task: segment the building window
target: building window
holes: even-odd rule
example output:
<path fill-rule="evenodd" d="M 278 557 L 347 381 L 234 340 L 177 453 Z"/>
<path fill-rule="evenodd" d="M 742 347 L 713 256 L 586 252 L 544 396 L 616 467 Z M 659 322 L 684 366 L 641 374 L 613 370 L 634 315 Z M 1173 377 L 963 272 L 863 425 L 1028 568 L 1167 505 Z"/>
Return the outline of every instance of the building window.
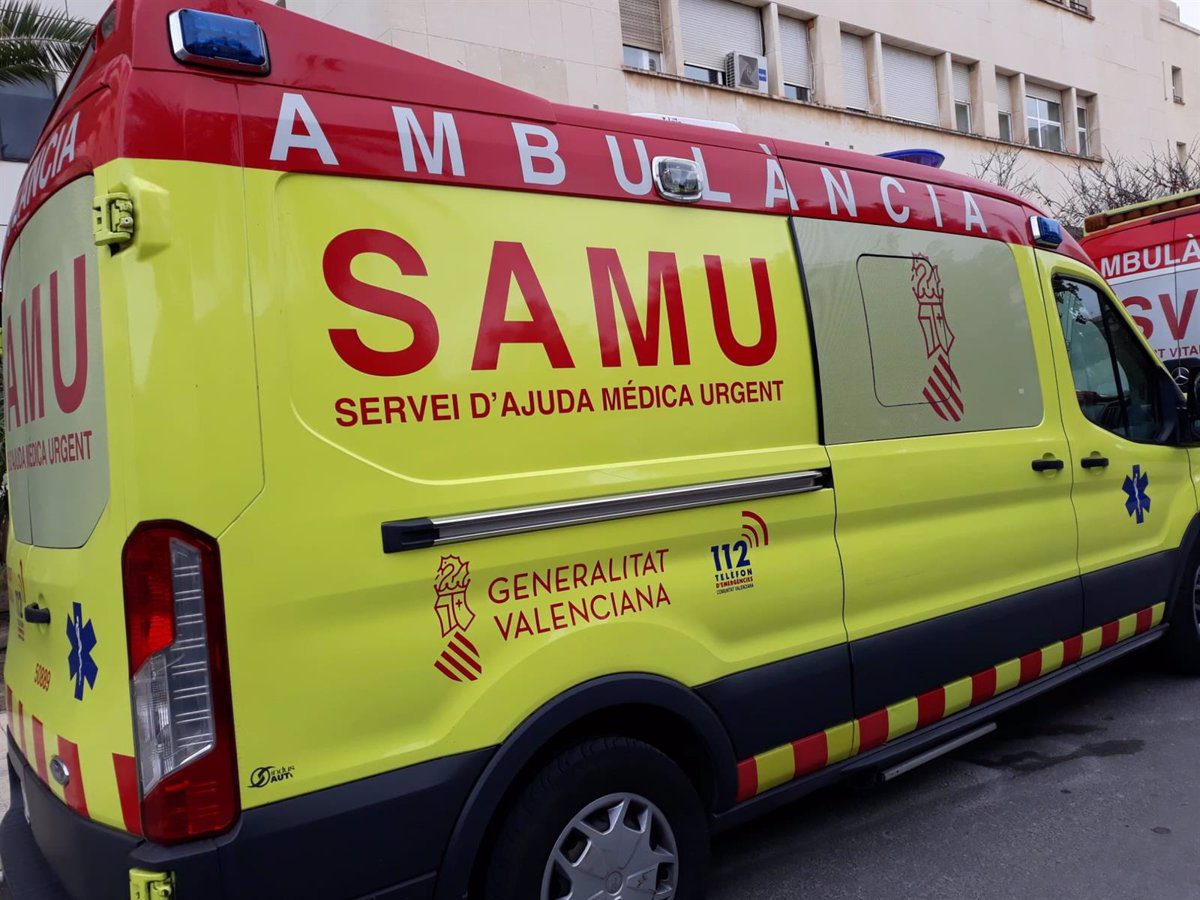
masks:
<path fill-rule="evenodd" d="M 627 45 L 623 45 L 623 63 L 625 67 L 640 69 L 652 72 L 662 72 L 662 58 L 660 52 Z"/>
<path fill-rule="evenodd" d="M 1088 109 L 1084 106 L 1079 106 L 1076 111 L 1077 113 L 1077 130 L 1079 154 L 1082 156 L 1091 156 L 1089 138 Z"/>
<path fill-rule="evenodd" d="M 1061 103 L 1037 96 L 1026 96 L 1026 112 L 1028 135 L 1028 142 L 1031 146 L 1060 152 L 1063 148 L 1062 127 L 1062 112 Z"/>
<path fill-rule="evenodd" d="M 54 104 L 55 90 L 49 82 L 27 81 L 14 84 L 0 84 L 0 160 L 26 162 L 31 158 L 38 137 Z"/>
<path fill-rule="evenodd" d="M 1002 141 L 1013 141 L 1013 125 L 1012 76 L 998 73 L 996 77 L 996 90 L 999 119 L 999 136 Z"/>
<path fill-rule="evenodd" d="M 1171 76 L 1173 99 L 1175 103 L 1184 104 L 1183 76 L 1182 68 L 1175 66 L 1171 66 Z"/>
<path fill-rule="evenodd" d="M 781 71 L 785 94 L 788 98 L 810 102 L 813 82 L 813 69 L 811 60 L 809 24 L 782 15 L 779 20 L 779 28 L 781 60 Z"/>
<path fill-rule="evenodd" d="M 959 132 L 972 133 L 972 121 L 970 75 L 970 66 L 966 63 L 955 61 L 952 64 L 952 80 L 955 121 L 955 127 Z"/>
<path fill-rule="evenodd" d="M 847 109 L 865 111 L 869 110 L 869 98 L 864 39 L 861 35 L 845 32 L 841 32 L 844 102 Z"/>
<path fill-rule="evenodd" d="M 885 44 L 883 48 L 883 58 L 886 111 L 888 116 L 931 125 L 939 125 L 939 116 L 936 65 L 933 57 L 913 50 Z"/>
<path fill-rule="evenodd" d="M 1186 166 L 1190 155 L 1188 145 L 1184 142 L 1177 142 L 1175 144 L 1177 160 L 1180 166 Z"/>
<path fill-rule="evenodd" d="M 969 134 L 972 130 L 971 125 L 971 113 L 970 104 L 956 101 L 955 104 L 955 116 L 956 130 L 960 132 Z"/>
<path fill-rule="evenodd" d="M 623 64 L 627 67 L 657 72 L 662 71 L 662 52 L 663 48 L 660 5 L 658 0 L 620 0 L 619 8 L 622 32 L 623 50 Z"/>
<path fill-rule="evenodd" d="M 761 13 L 759 9 L 726 0 L 679 0 L 679 7 L 685 77 L 711 84 L 726 84 L 727 57 L 734 52 L 762 56 L 764 51 Z"/>
<path fill-rule="evenodd" d="M 684 69 L 684 76 L 690 79 L 707 83 L 713 85 L 725 85 L 726 81 L 726 75 L 725 70 L 712 69 L 705 67 L 689 64 L 685 64 Z"/>
<path fill-rule="evenodd" d="M 1078 14 L 1091 17 L 1090 0 L 1045 0 L 1045 1 L 1069 10 Z"/>
<path fill-rule="evenodd" d="M 1001 140 L 1010 142 L 1013 140 L 1012 135 L 1012 128 L 1011 113 L 1002 111 L 999 115 L 999 136 Z"/>

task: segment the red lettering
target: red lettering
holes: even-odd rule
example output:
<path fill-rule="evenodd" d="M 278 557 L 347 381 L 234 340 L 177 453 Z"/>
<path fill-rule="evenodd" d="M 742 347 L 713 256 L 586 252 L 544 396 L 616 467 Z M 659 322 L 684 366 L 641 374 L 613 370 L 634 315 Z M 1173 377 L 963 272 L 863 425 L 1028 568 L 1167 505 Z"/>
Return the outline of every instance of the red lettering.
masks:
<path fill-rule="evenodd" d="M 1167 322 L 1168 328 L 1172 336 L 1176 341 L 1181 340 L 1185 333 L 1193 311 L 1198 292 L 1195 288 L 1186 292 L 1183 304 L 1182 315 L 1177 315 L 1174 303 L 1174 298 L 1169 294 L 1159 294 L 1159 302 Z"/>
<path fill-rule="evenodd" d="M 1131 296 L 1122 301 L 1134 322 L 1142 332 L 1144 337 L 1149 340 L 1153 333 L 1155 327 L 1151 318 L 1137 315 L 1131 310 L 1135 307 L 1147 312 L 1152 310 L 1151 301 L 1147 298 L 1139 296 Z"/>
<path fill-rule="evenodd" d="M 80 255 L 74 259 L 74 327 L 75 347 L 74 378 L 68 385 L 63 378 L 59 330 L 58 271 L 50 273 L 50 318 L 52 361 L 55 394 L 59 407 L 63 413 L 72 413 L 79 407 L 86 393 L 88 370 L 87 304 L 86 289 L 86 263 L 84 255 Z"/>
<path fill-rule="evenodd" d="M 397 235 L 377 229 L 355 229 L 338 235 L 330 241 L 323 255 L 323 272 L 328 289 L 342 302 L 361 310 L 401 321 L 411 327 L 413 334 L 411 345 L 401 350 L 382 351 L 366 346 L 356 329 L 342 328 L 329 329 L 330 340 L 339 357 L 354 369 L 367 375 L 386 376 L 406 375 L 422 370 L 435 356 L 440 342 L 436 318 L 427 306 L 413 297 L 361 281 L 350 272 L 353 261 L 361 254 L 370 253 L 382 255 L 393 261 L 403 276 L 427 276 L 427 270 L 421 257 L 409 243 Z"/>
<path fill-rule="evenodd" d="M 343 397 L 335 401 L 334 407 L 337 415 L 335 420 L 339 426 L 348 427 L 357 424 L 357 414 L 354 399 Z"/>
<path fill-rule="evenodd" d="M 21 337 L 26 421 L 31 422 L 44 417 L 44 385 L 42 359 L 40 296 L 40 285 L 33 288 L 31 300 L 21 302 Z M 30 307 L 27 320 L 27 306 Z"/>
<path fill-rule="evenodd" d="M 484 297 L 480 323 L 472 365 L 473 370 L 497 369 L 500 346 L 507 343 L 541 344 L 553 368 L 571 368 L 574 364 L 552 310 L 523 245 L 517 242 L 496 241 L 494 245 Z M 510 287 L 514 279 L 531 317 L 529 321 L 509 320 L 506 316 Z"/>
<path fill-rule="evenodd" d="M 602 365 L 606 367 L 621 367 L 621 354 L 614 309 L 614 289 L 624 320 L 636 360 L 641 367 L 658 365 L 661 327 L 661 302 L 665 293 L 668 328 L 670 332 L 673 364 L 688 365 L 690 358 L 682 296 L 676 257 L 671 253 L 650 251 L 648 261 L 646 321 L 643 328 L 616 249 L 588 247 L 587 252 L 599 336 Z"/>
<path fill-rule="evenodd" d="M 756 366 L 764 364 L 773 357 L 777 344 L 777 330 L 766 260 L 753 257 L 750 261 L 755 293 L 760 332 L 757 342 L 748 346 L 739 342 L 733 332 L 728 298 L 722 266 L 721 257 L 707 254 L 704 258 L 715 332 L 721 350 L 730 361 L 741 366 Z"/>
<path fill-rule="evenodd" d="M 378 425 L 383 424 L 383 420 L 380 415 L 380 398 L 376 397 L 364 397 L 360 399 L 359 405 L 361 412 L 361 423 L 364 425 Z"/>

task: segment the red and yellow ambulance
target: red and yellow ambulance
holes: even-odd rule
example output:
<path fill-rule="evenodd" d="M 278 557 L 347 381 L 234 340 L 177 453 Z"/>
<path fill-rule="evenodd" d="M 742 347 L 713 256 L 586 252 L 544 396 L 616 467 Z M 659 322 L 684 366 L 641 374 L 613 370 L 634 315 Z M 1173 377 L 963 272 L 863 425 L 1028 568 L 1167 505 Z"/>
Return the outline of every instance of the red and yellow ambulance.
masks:
<path fill-rule="evenodd" d="M 1200 281 L 1200 191 L 1192 191 L 1100 213 L 1087 218 L 1082 243 L 1149 342 L 1186 391 L 1195 392 L 1200 371 L 1200 316 L 1195 316 Z"/>
<path fill-rule="evenodd" d="M 251 0 L 120 0 L 104 16 L 45 128 L 18 197 L 3 255 L 4 398 L 11 508 L 8 560 L 13 620 L 6 667 L 12 807 L 0 826 L 0 855 L 13 897 L 206 899 L 239 897 L 548 900 L 580 896 L 695 900 L 703 895 L 709 834 L 842 777 L 903 766 L 980 733 L 1002 710 L 1154 641 L 1181 671 L 1200 671 L 1195 434 L 1178 388 L 1077 244 L 1037 209 L 996 187 L 928 167 L 719 129 L 558 105 Z"/>

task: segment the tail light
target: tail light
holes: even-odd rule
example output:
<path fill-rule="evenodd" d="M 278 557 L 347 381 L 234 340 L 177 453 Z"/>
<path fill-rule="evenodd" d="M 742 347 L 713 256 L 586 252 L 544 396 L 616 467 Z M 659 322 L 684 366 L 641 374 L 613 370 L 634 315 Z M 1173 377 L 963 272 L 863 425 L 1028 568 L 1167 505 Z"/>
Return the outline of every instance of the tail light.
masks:
<path fill-rule="evenodd" d="M 237 818 L 239 807 L 219 555 L 215 539 L 178 522 L 150 522 L 139 525 L 127 540 L 122 557 L 125 608 L 137 766 L 140 784 L 142 828 L 147 838 L 164 844 L 213 835 L 229 828 Z"/>

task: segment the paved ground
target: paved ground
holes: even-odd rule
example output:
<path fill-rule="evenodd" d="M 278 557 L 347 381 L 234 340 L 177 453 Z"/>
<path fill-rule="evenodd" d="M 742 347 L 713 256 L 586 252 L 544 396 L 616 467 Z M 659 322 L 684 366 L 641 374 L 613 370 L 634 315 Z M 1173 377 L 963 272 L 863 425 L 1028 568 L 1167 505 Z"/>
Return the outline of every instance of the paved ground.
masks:
<path fill-rule="evenodd" d="M 802 897 L 907 900 L 1109 900 L 1179 900 L 1200 897 L 1200 681 L 1184 681 L 1161 673 L 1142 655 L 1135 655 L 1004 717 L 996 733 L 882 787 L 865 790 L 843 787 L 827 790 L 716 840 L 709 900 L 791 900 Z"/>
<path fill-rule="evenodd" d="M 912 898 L 916 900 L 1001 900 L 1021 898 L 1156 900 L 1200 897 L 1200 682 L 1177 679 L 1158 671 L 1141 653 L 1042 698 L 1002 719 L 996 733 L 877 789 L 833 788 L 722 837 L 716 842 L 710 900 L 783 900 L 787 898 Z"/>

